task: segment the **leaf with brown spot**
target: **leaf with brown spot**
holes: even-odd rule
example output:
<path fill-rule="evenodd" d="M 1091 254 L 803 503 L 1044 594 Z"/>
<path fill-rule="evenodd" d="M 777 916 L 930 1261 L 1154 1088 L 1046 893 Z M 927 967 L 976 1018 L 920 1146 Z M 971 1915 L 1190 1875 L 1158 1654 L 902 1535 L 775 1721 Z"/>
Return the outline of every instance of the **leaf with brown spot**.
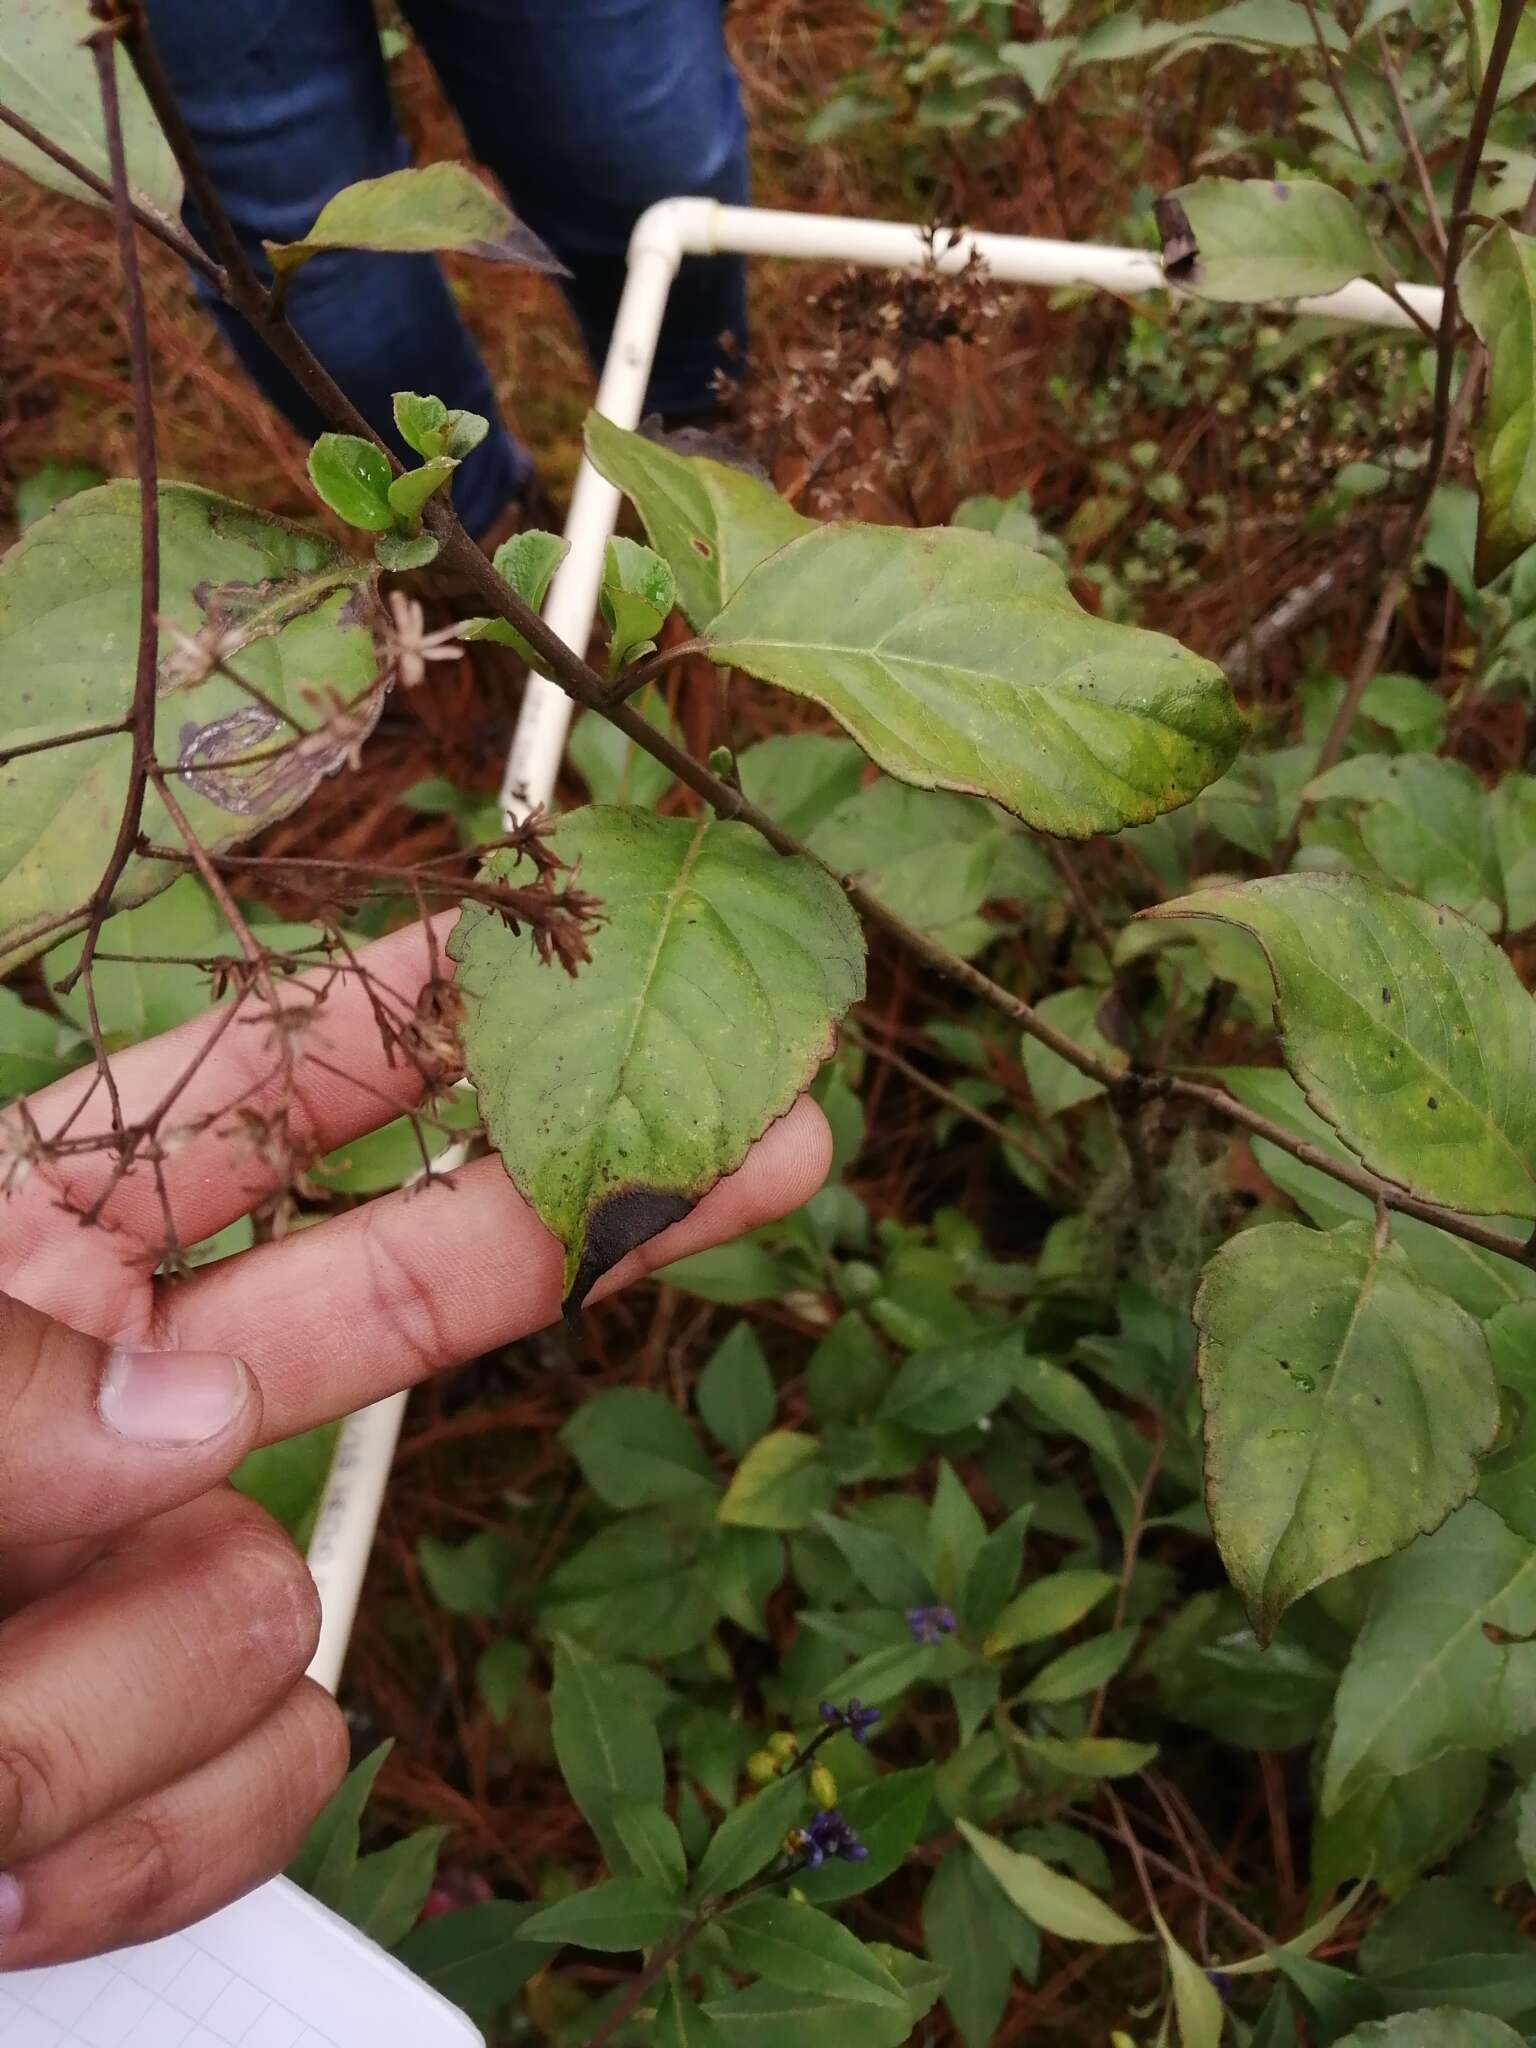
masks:
<path fill-rule="evenodd" d="M 551 844 L 604 906 L 590 964 L 574 979 L 539 965 L 529 945 L 484 907 L 467 905 L 449 944 L 463 998 L 465 1056 L 489 1133 L 516 1184 L 564 1247 L 567 1313 L 576 1312 L 597 1280 L 630 1251 L 684 1215 L 792 1103 L 832 1048 L 837 1021 L 863 991 L 863 935 L 841 889 L 813 862 L 776 855 L 749 827 L 706 819 L 664 819 L 634 808 L 590 807 L 561 819 Z M 487 863 L 481 879 L 510 879 L 514 856 L 498 852 Z"/>
<path fill-rule="evenodd" d="M 327 536 L 190 486 L 171 482 L 159 490 L 161 562 L 156 754 L 178 770 L 175 793 L 201 843 L 212 852 L 231 847 L 292 810 L 370 729 L 383 700 L 383 680 L 376 642 L 376 569 L 343 554 Z M 134 695 L 139 608 L 139 486 L 124 479 L 75 495 L 33 525 L 0 565 L 0 750 L 122 720 Z M 84 910 L 62 924 L 52 921 L 86 903 L 102 876 L 123 810 L 133 750 L 125 733 L 25 754 L 0 768 L 0 973 L 85 925 Z M 178 866 L 133 855 L 113 897 L 118 910 L 147 901 L 177 878 Z M 144 831 L 158 845 L 180 843 L 169 817 L 152 791 L 143 808 Z M 215 668 L 189 637 L 215 647 L 261 699 Z M 320 734 L 330 703 L 347 706 L 348 738 Z"/>

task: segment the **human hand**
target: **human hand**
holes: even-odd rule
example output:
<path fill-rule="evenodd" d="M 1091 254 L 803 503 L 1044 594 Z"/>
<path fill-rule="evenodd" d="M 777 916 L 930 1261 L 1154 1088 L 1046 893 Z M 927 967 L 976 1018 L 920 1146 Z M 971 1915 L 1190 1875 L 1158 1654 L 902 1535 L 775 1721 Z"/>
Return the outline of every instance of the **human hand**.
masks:
<path fill-rule="evenodd" d="M 0 1114 L 0 1187 L 8 1148 L 43 1152 L 0 1204 L 0 1971 L 59 1961 L 160 1935 L 203 1915 L 283 1866 L 346 1764 L 346 1733 L 333 1703 L 302 1675 L 314 1648 L 318 1605 L 304 1565 L 275 1524 L 222 1483 L 246 1451 L 331 1419 L 554 1320 L 560 1308 L 561 1252 L 492 1156 L 173 1281 L 157 1279 L 170 1214 L 180 1243 L 194 1242 L 244 1215 L 282 1179 L 273 1153 L 236 1140 L 281 1109 L 289 1144 L 314 1157 L 388 1122 L 417 1099 L 420 1076 L 385 1056 L 372 1005 L 386 989 L 408 1015 L 429 968 L 420 927 L 366 949 L 369 982 L 343 975 L 294 1037 L 290 1070 L 269 1017 L 230 1022 L 229 1005 L 112 1061 L 122 1130 L 176 1128 L 181 1140 L 119 1172 L 112 1151 L 81 1142 L 114 1128 L 106 1086 L 89 1069 Z M 797 1207 L 824 1178 L 831 1147 L 823 1118 L 804 1098 L 692 1212 L 614 1268 L 593 1296 Z"/>

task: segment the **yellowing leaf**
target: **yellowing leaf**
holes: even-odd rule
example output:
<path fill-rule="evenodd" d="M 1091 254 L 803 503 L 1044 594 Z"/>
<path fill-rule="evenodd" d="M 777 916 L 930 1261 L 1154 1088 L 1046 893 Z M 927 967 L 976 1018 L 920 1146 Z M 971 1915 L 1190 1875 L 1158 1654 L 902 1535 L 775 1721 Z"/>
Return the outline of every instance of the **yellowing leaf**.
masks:
<path fill-rule="evenodd" d="M 1061 1875 L 1037 1857 L 1012 1849 L 960 1818 L 958 1828 L 976 1855 L 1015 1906 L 1041 1927 L 1064 1938 L 1103 1945 L 1137 1942 L 1146 1938 L 1086 1887 Z"/>
<path fill-rule="evenodd" d="M 1206 1437 L 1206 1498 L 1219 1550 L 1264 1642 L 1286 1609 L 1308 1591 L 1345 1571 L 1391 1553 L 1441 1521 L 1478 1486 L 1478 1461 L 1492 1446 L 1500 1421 L 1497 1387 L 1482 1327 L 1452 1301 L 1417 1281 L 1400 1251 L 1375 1244 L 1372 1226 L 1357 1223 L 1326 1234 L 1283 1221 L 1244 1230 L 1222 1247 L 1206 1268 L 1195 1307 Z"/>

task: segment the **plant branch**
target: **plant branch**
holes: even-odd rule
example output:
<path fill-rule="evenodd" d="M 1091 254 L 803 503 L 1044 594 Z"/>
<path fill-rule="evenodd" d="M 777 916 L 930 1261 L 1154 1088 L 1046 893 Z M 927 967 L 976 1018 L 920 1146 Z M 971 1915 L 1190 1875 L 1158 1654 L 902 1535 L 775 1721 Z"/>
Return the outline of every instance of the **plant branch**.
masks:
<path fill-rule="evenodd" d="M 894 939 L 907 953 L 994 1009 L 1080 1072 L 1101 1083 L 1118 1103 L 1160 1095 L 1198 1102 L 1368 1197 L 1505 1256 L 1520 1259 L 1525 1247 L 1473 1219 L 1427 1203 L 1257 1117 L 1222 1092 L 1172 1076 L 1117 1071 L 1038 1015 L 1028 1003 L 900 918 L 854 878 L 840 874 L 732 786 L 650 724 L 628 702 L 610 701 L 613 685 L 567 644 L 509 586 L 459 523 L 448 500 L 438 497 L 425 510 L 424 523 L 441 544 L 443 567 L 461 575 L 492 614 L 509 622 L 533 651 L 541 669 L 581 706 L 598 712 L 724 818 L 747 824 L 778 852 L 809 860 L 835 879 L 862 918 Z M 271 295 L 257 278 L 212 185 L 153 47 L 140 6 L 132 5 L 122 31 L 132 59 L 225 266 L 232 303 L 249 315 L 322 412 L 338 427 L 367 436 L 398 464 L 284 318 L 273 318 Z M 1487 132 L 1494 97 L 1520 12 L 1520 0 L 1505 0 L 1468 146 L 1474 169 L 1457 183 L 1468 191 Z M 1441 326 L 1442 361 L 1448 362 L 1455 338 L 1454 320 Z M 1437 472 L 1448 434 L 1441 429 L 1433 474 Z M 1427 480 L 1422 495 L 1426 508 L 1434 483 Z"/>
<path fill-rule="evenodd" d="M 691 638 L 666 648 L 661 648 L 622 672 L 606 694 L 606 704 L 620 704 L 637 693 L 676 661 L 708 653 L 707 645 L 703 640 Z"/>
<path fill-rule="evenodd" d="M 1417 548 L 1429 520 L 1439 469 L 1429 470 L 1417 496 L 1343 696 L 1320 749 L 1309 782 L 1328 772 L 1340 759 L 1368 687 L 1378 671 L 1399 608 L 1411 588 Z M 1481 389 L 1484 365 L 1480 352 L 1467 369 L 1441 446 L 1440 465 L 1448 448 L 1460 437 Z M 1312 806 L 1304 791 L 1286 837 L 1275 855 L 1276 871 L 1287 870 L 1298 846 L 1301 829 Z"/>
<path fill-rule="evenodd" d="M 1442 255 L 1447 252 L 1447 237 L 1427 165 L 1403 97 L 1400 76 L 1386 40 L 1384 28 L 1377 26 L 1376 37 L 1378 53 L 1393 101 L 1406 150 L 1413 165 L 1427 214 Z"/>
<path fill-rule="evenodd" d="M 222 271 L 193 240 L 170 221 L 129 199 L 129 210 L 135 223 L 164 245 L 221 293 L 225 285 Z M 110 206 L 113 198 L 112 186 L 22 116 L 0 102 L 0 124 L 4 124 Z"/>
<path fill-rule="evenodd" d="M 370 440 L 386 457 L 394 475 L 403 468 L 393 450 L 369 424 L 291 326 L 251 262 L 205 166 L 150 35 L 141 0 L 124 0 L 117 30 L 185 180 L 188 194 L 201 217 L 223 271 L 222 293 L 230 304 L 250 321 L 319 410 L 343 429 Z"/>
<path fill-rule="evenodd" d="M 1330 90 L 1349 128 L 1362 160 L 1370 163 L 1372 154 L 1336 70 L 1333 53 L 1329 47 L 1313 0 L 1303 0 L 1303 4 L 1321 60 Z"/>
<path fill-rule="evenodd" d="M 66 993 L 83 973 L 86 977 L 88 1009 L 94 1010 L 89 987 L 91 962 L 114 892 L 137 842 L 154 749 L 158 645 L 159 549 L 158 486 L 153 390 L 147 320 L 131 210 L 116 77 L 114 32 L 106 27 L 89 38 L 96 69 L 112 180 L 112 196 L 130 354 L 136 466 L 140 501 L 140 571 L 139 618 L 134 687 L 128 720 L 132 749 L 127 786 L 114 844 L 90 902 L 87 930 L 80 961 L 59 986 Z M 108 1071 L 107 1084 L 114 1102 L 114 1123 L 119 1122 L 115 1085 Z"/>
<path fill-rule="evenodd" d="M 0 768 L 15 760 L 38 753 L 99 738 L 120 735 L 131 730 L 129 719 L 120 719 L 90 727 L 73 729 L 65 733 L 0 749 Z"/>

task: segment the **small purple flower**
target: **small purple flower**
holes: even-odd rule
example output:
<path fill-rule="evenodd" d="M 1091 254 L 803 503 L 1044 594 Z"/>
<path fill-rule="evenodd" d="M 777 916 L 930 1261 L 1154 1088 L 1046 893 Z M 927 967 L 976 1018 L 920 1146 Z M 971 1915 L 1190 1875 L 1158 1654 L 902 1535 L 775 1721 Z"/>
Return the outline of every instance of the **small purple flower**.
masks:
<path fill-rule="evenodd" d="M 1220 1970 L 1209 1970 L 1205 1973 L 1209 1983 L 1216 1991 L 1223 2004 L 1227 2003 L 1230 1993 L 1230 1977 Z"/>
<path fill-rule="evenodd" d="M 917 1607 L 907 1610 L 905 1618 L 910 1633 L 914 1642 L 925 1645 L 936 1645 L 943 1634 L 952 1631 L 956 1625 L 954 1615 L 948 1606 L 938 1605 L 929 1607 Z"/>
<path fill-rule="evenodd" d="M 830 1701 L 822 1700 L 818 1709 L 821 1720 L 828 1725 L 846 1729 L 857 1743 L 863 1744 L 867 1742 L 869 1732 L 882 1717 L 878 1708 L 863 1706 L 857 1698 L 851 1698 L 845 1708 L 840 1708 Z"/>
<path fill-rule="evenodd" d="M 816 1814 L 803 1831 L 806 1863 L 808 1868 L 817 1868 L 829 1854 L 850 1862 L 866 1861 L 869 1851 L 836 1807 Z"/>

